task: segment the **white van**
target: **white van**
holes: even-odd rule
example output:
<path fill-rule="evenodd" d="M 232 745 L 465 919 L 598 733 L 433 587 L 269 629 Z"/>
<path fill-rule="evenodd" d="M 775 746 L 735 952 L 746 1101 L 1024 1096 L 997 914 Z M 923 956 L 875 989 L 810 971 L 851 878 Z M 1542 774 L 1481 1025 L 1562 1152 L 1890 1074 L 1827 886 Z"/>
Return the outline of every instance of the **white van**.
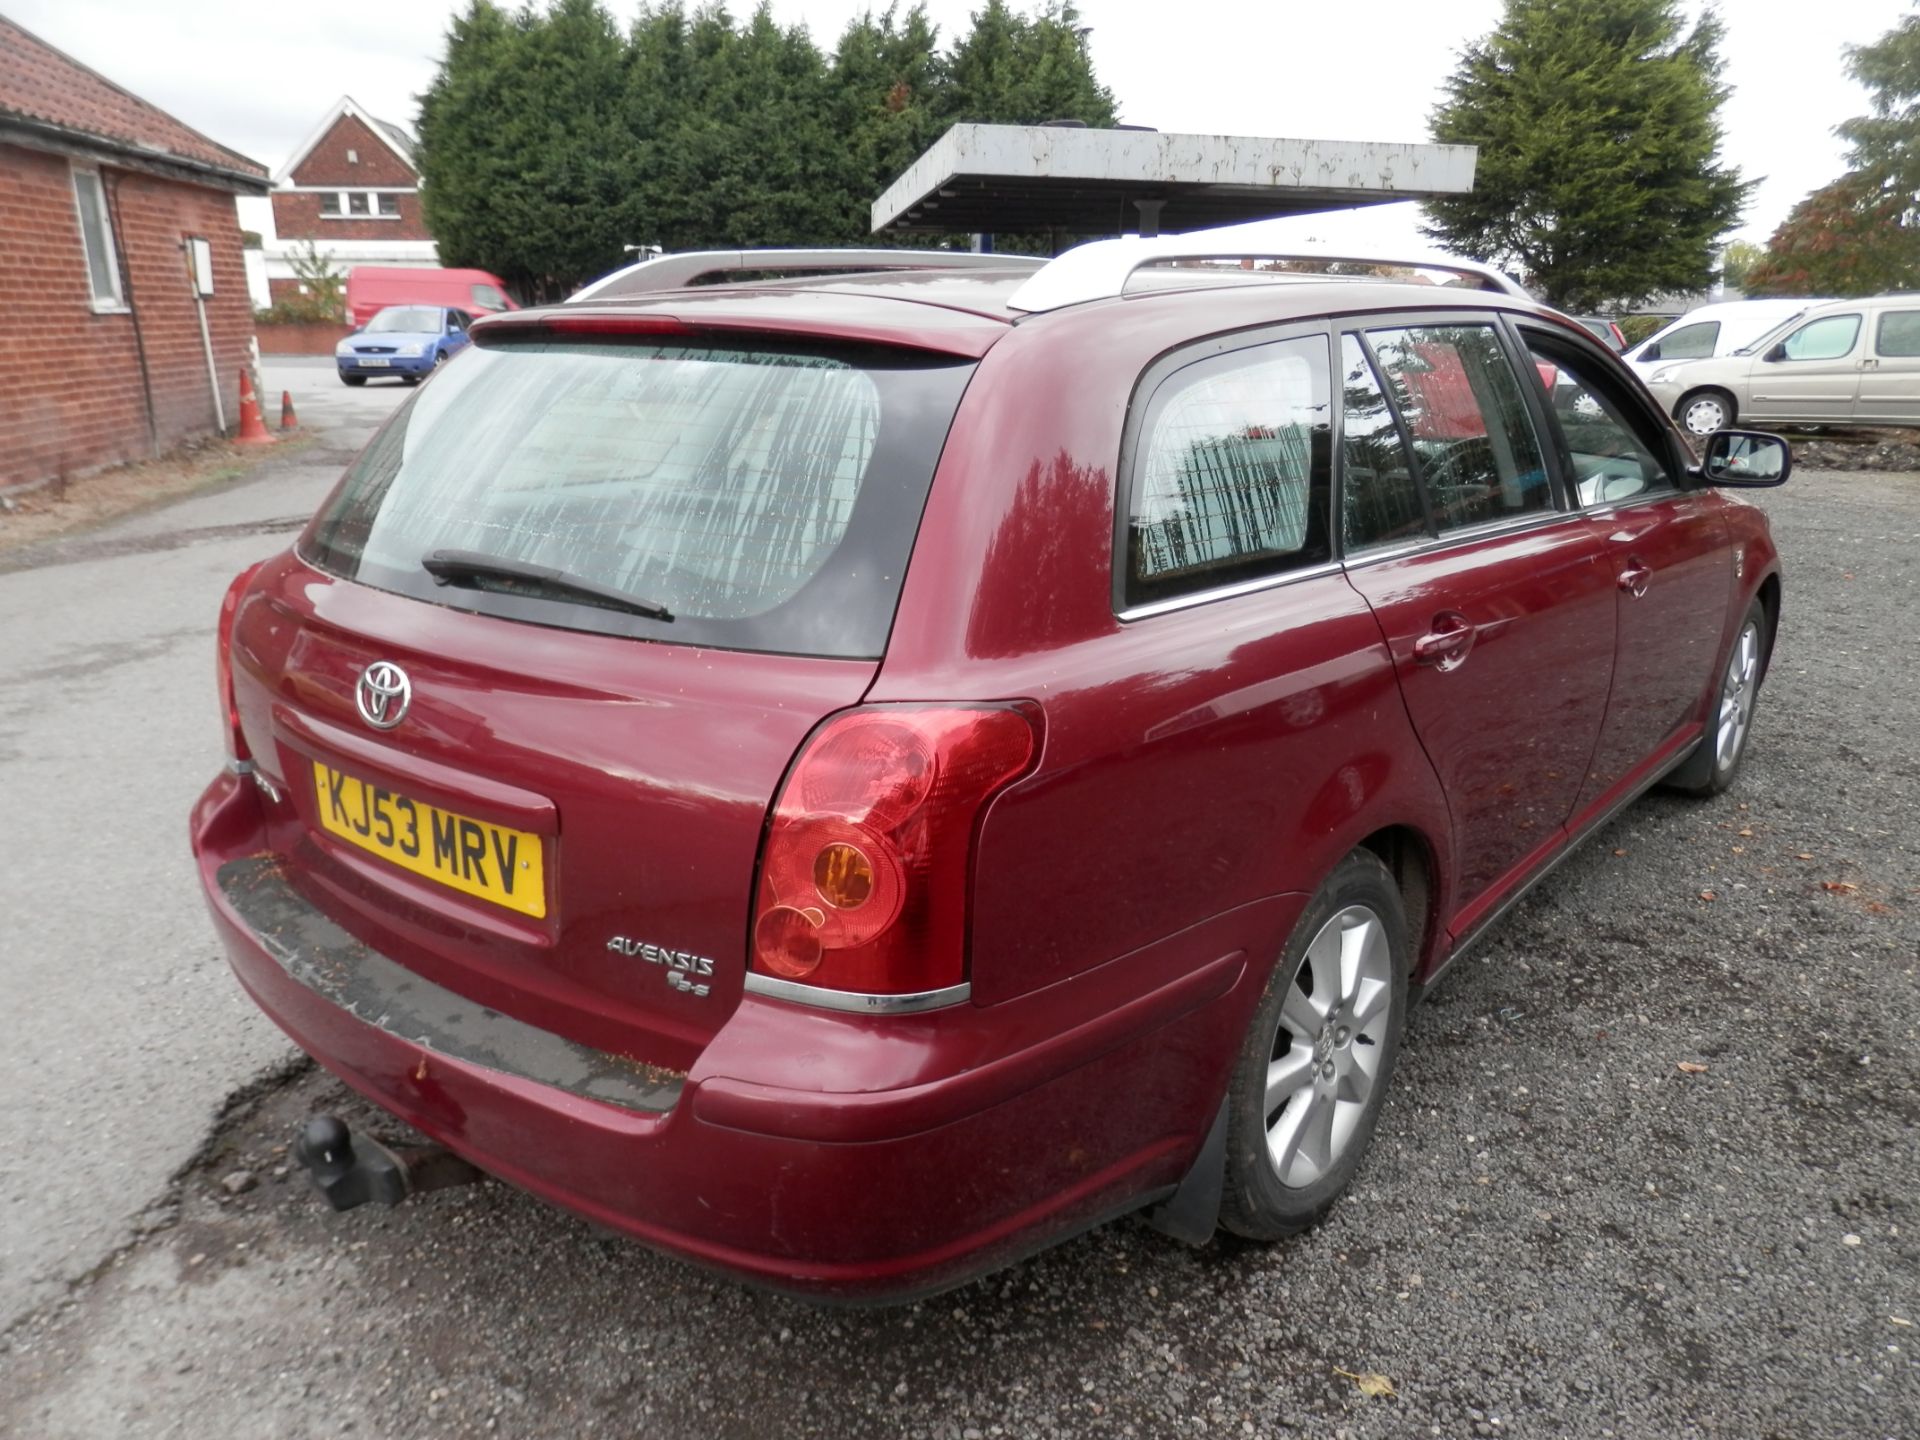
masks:
<path fill-rule="evenodd" d="M 1680 360 L 1722 357 L 1756 340 L 1811 307 L 1827 302 L 1820 299 L 1773 299 L 1769 298 L 1715 303 L 1696 308 L 1629 349 L 1621 356 L 1644 382 L 1650 379 L 1655 367 Z"/>

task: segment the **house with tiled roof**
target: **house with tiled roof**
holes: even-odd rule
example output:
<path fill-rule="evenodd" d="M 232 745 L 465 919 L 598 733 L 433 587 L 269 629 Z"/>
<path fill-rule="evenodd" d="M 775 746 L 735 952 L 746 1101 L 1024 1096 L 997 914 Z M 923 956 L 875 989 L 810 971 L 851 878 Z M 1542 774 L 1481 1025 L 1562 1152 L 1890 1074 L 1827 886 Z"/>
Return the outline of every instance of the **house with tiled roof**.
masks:
<path fill-rule="evenodd" d="M 266 167 L 224 147 L 0 15 L 0 339 L 0 488 L 80 475 L 116 463 L 159 455 L 187 440 L 233 428 L 239 371 L 251 356 L 253 326 L 234 197 L 263 194 L 270 188 Z"/>
<path fill-rule="evenodd" d="M 290 298 L 299 288 L 291 258 L 311 245 L 343 273 L 358 265 L 438 267 L 437 250 L 420 212 L 419 178 L 409 134 L 399 126 L 371 115 L 350 96 L 342 96 L 273 175 L 272 230 L 262 238 L 268 295 L 255 297 L 260 304 Z"/>

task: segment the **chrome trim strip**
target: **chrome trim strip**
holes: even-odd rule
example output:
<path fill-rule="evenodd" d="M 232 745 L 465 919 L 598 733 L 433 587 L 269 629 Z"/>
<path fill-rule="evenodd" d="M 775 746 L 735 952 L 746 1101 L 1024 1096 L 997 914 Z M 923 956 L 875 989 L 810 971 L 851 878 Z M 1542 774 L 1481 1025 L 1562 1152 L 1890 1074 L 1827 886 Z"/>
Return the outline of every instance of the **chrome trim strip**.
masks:
<path fill-rule="evenodd" d="M 1275 573 L 1224 586 L 1133 606 L 1118 612 L 1117 618 L 1124 622 L 1152 616 L 1211 602 L 1246 595 L 1300 581 L 1340 573 L 1342 566 L 1338 560 L 1324 562 L 1294 570 Z"/>
<path fill-rule="evenodd" d="M 894 995 L 832 990 L 750 972 L 744 976 L 744 988 L 748 992 L 807 1006 L 843 1012 L 885 1015 L 916 1013 L 966 1002 L 970 999 L 970 981 L 936 990 Z"/>
<path fill-rule="evenodd" d="M 243 760 L 230 757 L 225 762 L 228 772 L 239 777 L 245 777 L 256 773 L 256 763 L 251 760 Z"/>
<path fill-rule="evenodd" d="M 1585 512 L 1555 509 L 1551 511 L 1531 512 L 1524 518 L 1512 520 L 1498 520 L 1450 530 L 1403 544 L 1346 554 L 1342 563 L 1349 570 L 1420 555 L 1475 541 L 1521 534 L 1584 518 Z"/>

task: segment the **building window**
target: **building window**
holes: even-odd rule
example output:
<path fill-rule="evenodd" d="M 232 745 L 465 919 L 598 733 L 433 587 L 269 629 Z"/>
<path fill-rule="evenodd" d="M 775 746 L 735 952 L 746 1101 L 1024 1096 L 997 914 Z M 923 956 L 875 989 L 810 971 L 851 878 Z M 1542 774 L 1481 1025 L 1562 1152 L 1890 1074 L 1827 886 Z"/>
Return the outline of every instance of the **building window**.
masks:
<path fill-rule="evenodd" d="M 336 217 L 345 214 L 345 192 L 321 192 L 319 199 L 320 215 Z"/>
<path fill-rule="evenodd" d="M 376 196 L 377 212 L 381 217 L 400 218 L 400 198 L 397 194 L 387 193 L 381 193 Z"/>
<path fill-rule="evenodd" d="M 401 218 L 400 194 L 357 189 L 319 192 L 319 213 L 324 218 Z"/>
<path fill-rule="evenodd" d="M 346 153 L 347 162 L 350 164 L 358 164 L 358 159 L 357 150 L 349 148 Z"/>
<path fill-rule="evenodd" d="M 74 169 L 72 173 L 79 225 L 89 278 L 92 305 L 95 310 L 120 310 L 124 307 L 104 187 L 98 171 Z"/>

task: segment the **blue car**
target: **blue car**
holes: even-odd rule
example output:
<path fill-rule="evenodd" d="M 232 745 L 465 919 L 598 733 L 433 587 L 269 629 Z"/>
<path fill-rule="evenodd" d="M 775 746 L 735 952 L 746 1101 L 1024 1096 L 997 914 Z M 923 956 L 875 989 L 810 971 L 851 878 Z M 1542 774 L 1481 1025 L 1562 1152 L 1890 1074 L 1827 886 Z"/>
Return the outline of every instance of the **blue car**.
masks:
<path fill-rule="evenodd" d="M 365 326 L 340 342 L 336 348 L 336 361 L 342 382 L 350 386 L 361 386 L 370 378 L 392 375 L 413 386 L 469 343 L 470 315 L 458 309 L 437 306 L 405 305 L 383 308 Z"/>

